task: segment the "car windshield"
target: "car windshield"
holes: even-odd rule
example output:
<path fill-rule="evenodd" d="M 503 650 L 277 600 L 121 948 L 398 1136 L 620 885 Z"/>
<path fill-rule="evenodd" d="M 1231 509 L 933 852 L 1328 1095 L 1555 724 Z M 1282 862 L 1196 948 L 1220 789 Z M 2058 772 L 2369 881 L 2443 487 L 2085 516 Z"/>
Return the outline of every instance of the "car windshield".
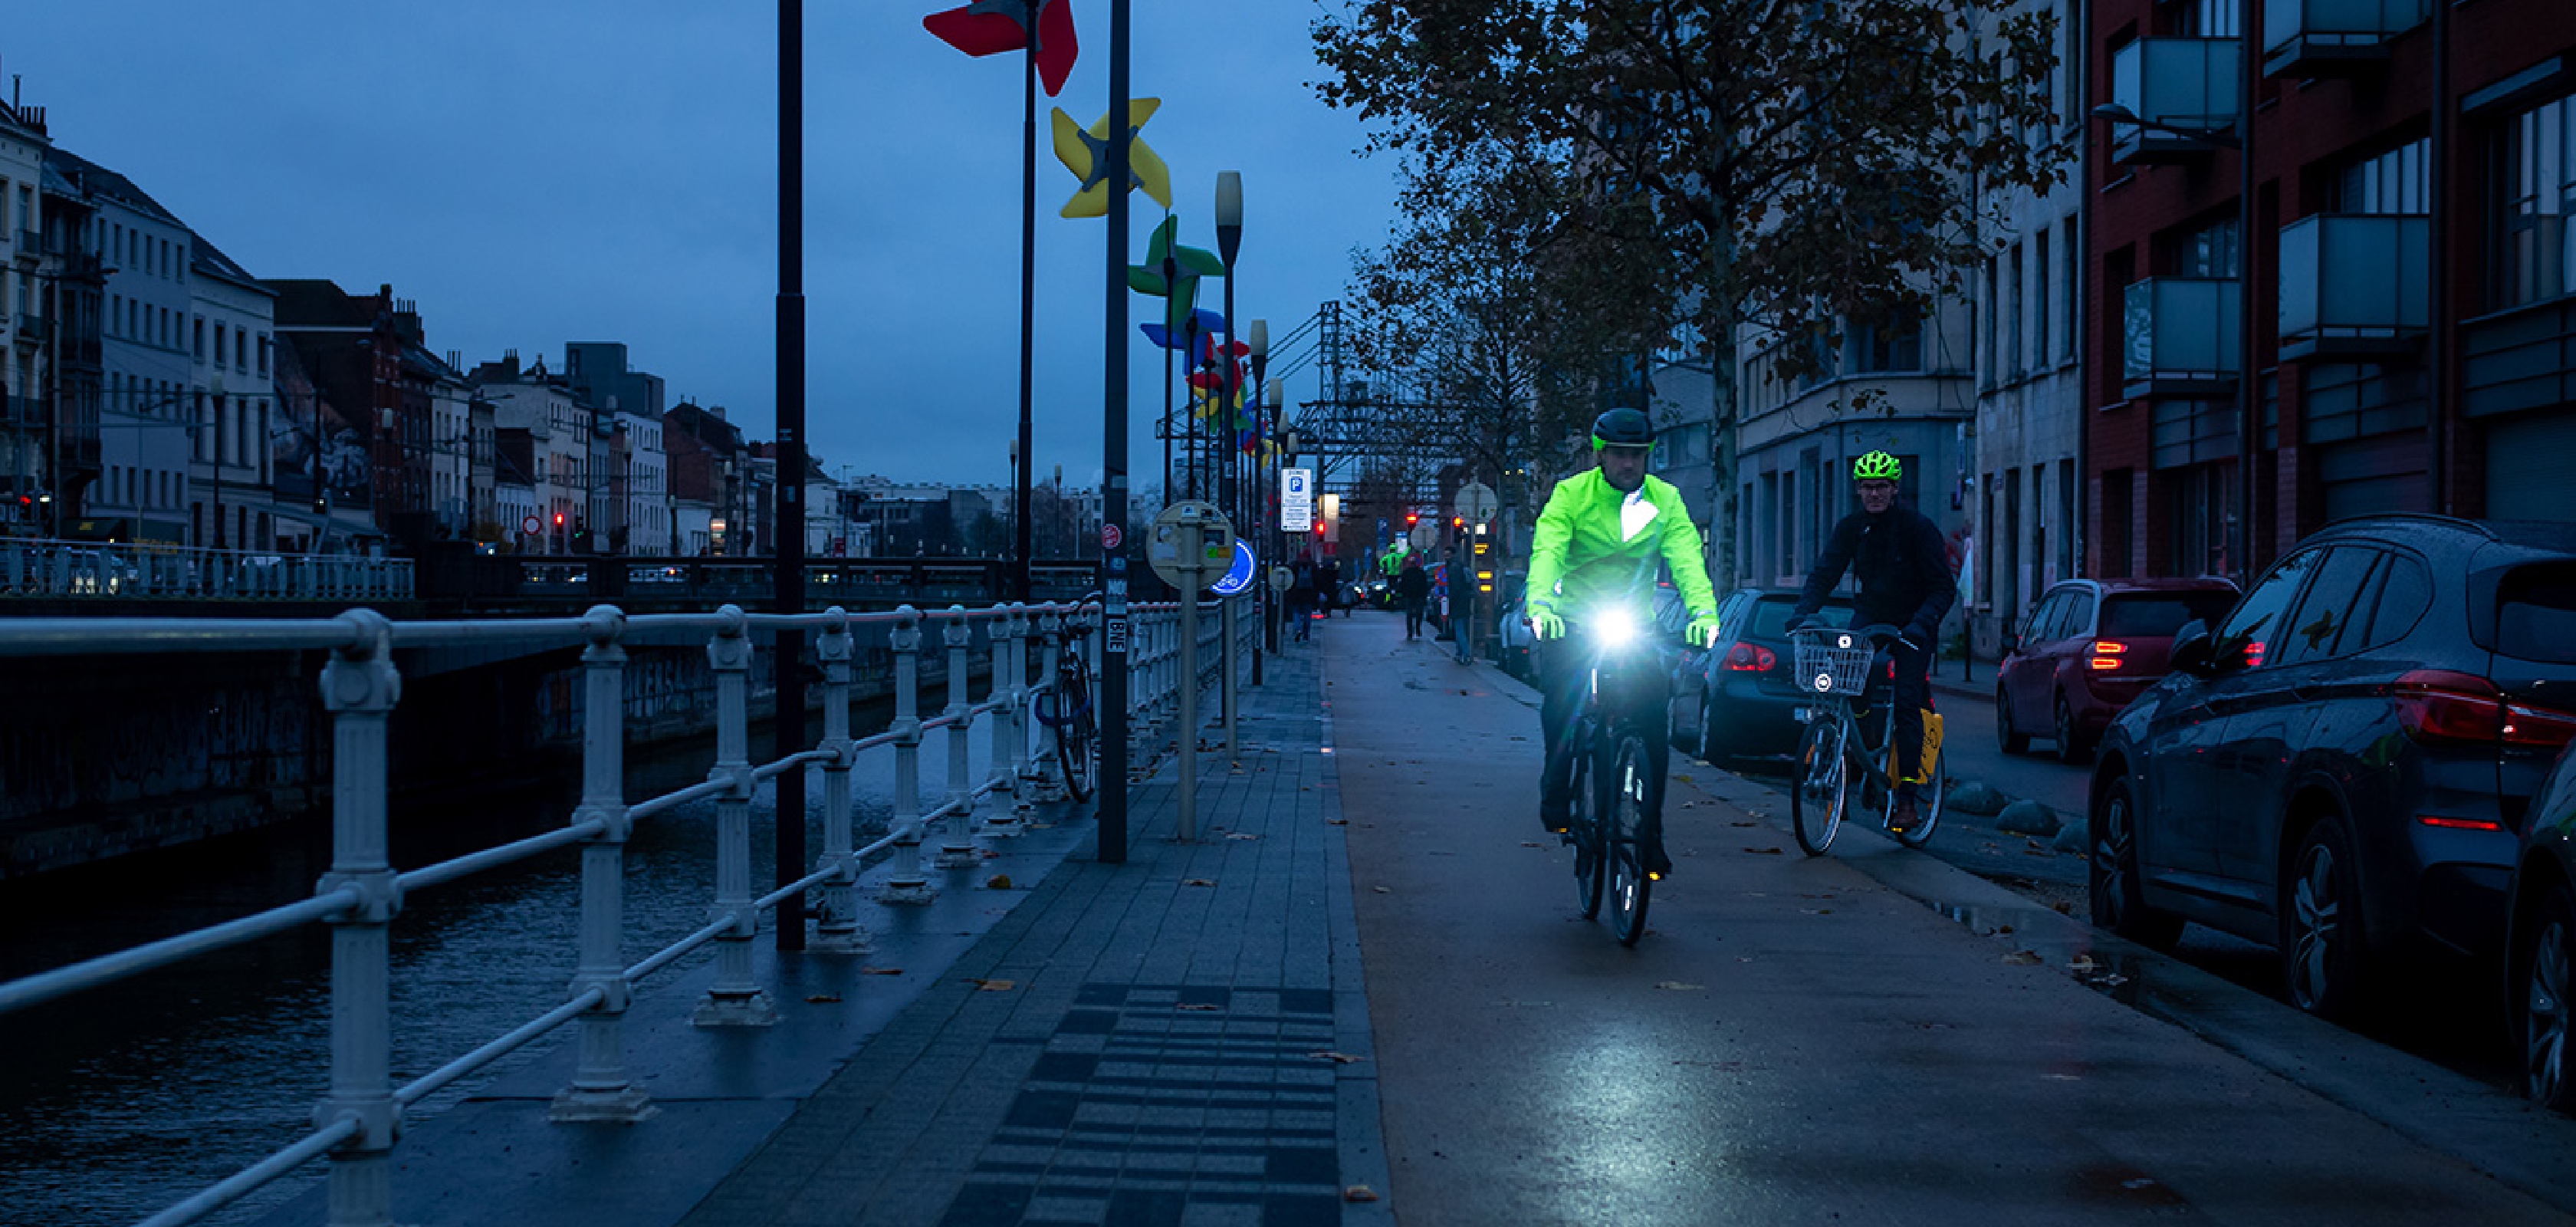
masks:
<path fill-rule="evenodd" d="M 2576 665 L 2576 563 L 2554 563 L 2518 568 L 2506 577 L 2498 592 L 2496 652 L 2521 660 Z"/>
<path fill-rule="evenodd" d="M 1787 627 L 1797 603 L 1796 598 L 1785 597 L 1767 597 L 1757 602 L 1743 637 L 1761 639 L 1784 639 L 1787 634 Z M 1821 625 L 1837 629 L 1849 626 L 1853 613 L 1852 606 L 1846 601 L 1829 599 L 1816 616 Z"/>
<path fill-rule="evenodd" d="M 2100 634 L 2107 637 L 2171 637 L 2190 621 L 2201 620 L 2214 626 L 2224 618 L 2235 602 L 2235 593 L 2212 591 L 2204 592 L 2113 594 L 2107 598 L 2100 619 Z"/>

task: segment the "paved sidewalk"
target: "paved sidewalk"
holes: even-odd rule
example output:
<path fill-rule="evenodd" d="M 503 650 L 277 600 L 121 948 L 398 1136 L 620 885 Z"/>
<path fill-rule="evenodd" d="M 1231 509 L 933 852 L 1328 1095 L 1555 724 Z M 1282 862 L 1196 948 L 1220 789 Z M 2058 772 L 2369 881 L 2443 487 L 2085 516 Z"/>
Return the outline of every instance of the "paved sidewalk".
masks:
<path fill-rule="evenodd" d="M 957 1227 L 1034 1223 L 1252 1227 L 1387 1221 L 1383 1204 L 1345 1200 L 1355 1184 L 1386 1189 L 1375 1072 L 1336 783 L 1319 696 L 1317 652 L 1271 657 L 1265 687 L 1243 691 L 1243 759 L 1230 767 L 1221 750 L 1202 756 L 1202 839 L 1192 846 L 1172 842 L 1171 768 L 1133 793 L 1130 864 L 1106 867 L 1079 852 L 862 1049 L 683 1221 L 691 1227 L 849 1223 Z"/>

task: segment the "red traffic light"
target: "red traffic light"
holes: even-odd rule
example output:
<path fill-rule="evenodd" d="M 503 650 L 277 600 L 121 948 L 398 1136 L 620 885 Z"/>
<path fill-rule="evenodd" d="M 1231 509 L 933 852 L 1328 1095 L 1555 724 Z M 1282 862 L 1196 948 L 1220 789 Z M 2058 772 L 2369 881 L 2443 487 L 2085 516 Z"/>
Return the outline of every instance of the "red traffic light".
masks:
<path fill-rule="evenodd" d="M 559 527 L 563 525 L 565 521 L 565 515 L 559 512 L 554 514 L 553 519 L 554 524 Z"/>
<path fill-rule="evenodd" d="M 1409 527 L 1418 524 L 1419 516 L 1418 512 L 1408 512 L 1406 515 L 1406 522 Z"/>

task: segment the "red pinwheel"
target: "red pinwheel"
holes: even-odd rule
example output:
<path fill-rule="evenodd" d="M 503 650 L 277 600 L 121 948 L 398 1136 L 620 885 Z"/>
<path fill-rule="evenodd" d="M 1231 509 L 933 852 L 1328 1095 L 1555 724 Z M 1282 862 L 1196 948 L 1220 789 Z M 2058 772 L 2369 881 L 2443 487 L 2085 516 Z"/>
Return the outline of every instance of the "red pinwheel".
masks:
<path fill-rule="evenodd" d="M 1040 78 L 1049 97 L 1060 93 L 1079 52 L 1071 12 L 1071 0 L 972 0 L 963 6 L 925 16 L 922 23 L 931 33 L 968 55 L 978 57 L 1020 50 L 1029 46 L 1031 38 L 1027 26 L 1032 9 L 1036 10 L 1034 55 Z"/>

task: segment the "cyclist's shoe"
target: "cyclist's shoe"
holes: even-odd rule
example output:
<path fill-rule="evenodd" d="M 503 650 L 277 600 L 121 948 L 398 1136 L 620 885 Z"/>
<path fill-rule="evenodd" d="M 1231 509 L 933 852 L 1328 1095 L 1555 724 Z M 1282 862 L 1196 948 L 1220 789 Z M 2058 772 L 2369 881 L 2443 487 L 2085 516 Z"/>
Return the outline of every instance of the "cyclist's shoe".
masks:
<path fill-rule="evenodd" d="M 1901 835 L 1912 832 L 1921 821 L 1920 805 L 1911 788 L 1899 791 L 1888 824 L 1888 830 Z"/>
<path fill-rule="evenodd" d="M 1650 840 L 1644 851 L 1644 868 L 1651 878 L 1659 880 L 1670 875 L 1673 865 L 1664 848 L 1660 839 Z"/>
<path fill-rule="evenodd" d="M 1550 833 L 1565 835 L 1570 831 L 1571 821 L 1571 806 L 1569 802 L 1552 802 L 1542 801 L 1541 814 L 1543 827 Z"/>

